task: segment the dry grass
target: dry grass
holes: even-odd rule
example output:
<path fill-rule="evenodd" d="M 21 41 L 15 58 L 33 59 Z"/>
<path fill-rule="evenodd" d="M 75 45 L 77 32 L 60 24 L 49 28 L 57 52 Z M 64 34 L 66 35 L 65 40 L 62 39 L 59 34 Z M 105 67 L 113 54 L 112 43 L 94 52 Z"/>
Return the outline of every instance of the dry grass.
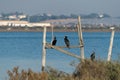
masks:
<path fill-rule="evenodd" d="M 73 75 L 75 76 L 73 77 L 77 79 L 75 80 L 120 80 L 120 63 L 118 62 L 108 62 L 102 61 L 98 60 L 100 61 L 95 61 L 85 60 L 85 62 L 84 63 L 80 63 L 76 69 Z"/>
<path fill-rule="evenodd" d="M 48 80 L 48 74 L 45 72 L 38 73 L 34 72 L 30 69 L 28 71 L 22 70 L 20 73 L 17 66 L 16 68 L 15 66 L 15 69 L 14 67 L 12 71 L 8 71 L 9 79 L 10 80 Z"/>
<path fill-rule="evenodd" d="M 34 72 L 30 69 L 26 70 L 28 71 L 23 70 L 19 72 L 18 67 L 13 68 L 13 69 L 11 72 L 10 70 L 8 71 L 9 79 L 10 80 L 120 80 L 120 62 L 108 62 L 110 63 L 103 61 L 99 61 L 101 60 L 95 61 L 85 60 L 85 62 L 78 64 L 77 68 L 76 69 L 73 73 L 74 74 L 69 74 L 62 71 L 55 70 L 54 68 L 48 67 L 46 68 L 45 72 L 38 73 Z"/>

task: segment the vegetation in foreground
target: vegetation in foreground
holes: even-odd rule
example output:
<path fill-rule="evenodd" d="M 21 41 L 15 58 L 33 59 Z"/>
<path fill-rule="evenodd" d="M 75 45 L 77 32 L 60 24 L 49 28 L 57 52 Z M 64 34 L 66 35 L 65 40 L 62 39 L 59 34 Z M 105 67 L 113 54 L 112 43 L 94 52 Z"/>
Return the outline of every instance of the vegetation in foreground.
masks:
<path fill-rule="evenodd" d="M 102 61 L 98 60 L 98 61 L 85 60 L 84 62 L 79 63 L 77 67 L 76 66 L 76 70 L 72 73 L 74 74 L 64 73 L 66 72 L 56 70 L 50 67 L 46 67 L 48 68 L 44 71 L 46 72 L 34 72 L 30 69 L 27 71 L 23 70 L 21 71 L 17 70 L 20 68 L 16 67 L 11 71 L 10 70 L 8 71 L 9 79 L 10 80 L 120 80 L 120 62 L 110 62 Z"/>

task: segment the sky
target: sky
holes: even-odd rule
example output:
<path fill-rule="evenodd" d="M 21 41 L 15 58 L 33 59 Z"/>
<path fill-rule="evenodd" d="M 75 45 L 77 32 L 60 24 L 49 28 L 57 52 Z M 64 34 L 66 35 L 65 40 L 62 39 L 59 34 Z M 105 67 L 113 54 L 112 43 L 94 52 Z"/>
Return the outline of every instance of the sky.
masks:
<path fill-rule="evenodd" d="M 74 14 L 85 14 L 96 13 L 101 14 L 105 13 L 110 15 L 114 17 L 116 17 L 120 16 L 120 0 L 0 0 L 0 13 L 4 13 L 17 12 L 15 11 L 20 12 L 22 12 L 30 15 L 39 14 L 47 13 L 57 15 L 63 14 L 66 15 L 70 15 L 71 13 Z"/>

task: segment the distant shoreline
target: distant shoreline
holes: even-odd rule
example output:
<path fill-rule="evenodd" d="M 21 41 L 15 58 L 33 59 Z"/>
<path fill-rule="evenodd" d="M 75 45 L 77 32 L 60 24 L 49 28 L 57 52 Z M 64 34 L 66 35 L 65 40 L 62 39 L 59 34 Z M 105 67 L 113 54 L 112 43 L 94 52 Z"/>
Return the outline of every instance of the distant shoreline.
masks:
<path fill-rule="evenodd" d="M 43 28 L 39 27 L 11 27 L 13 28 L 7 27 L 0 27 L 0 32 L 43 32 Z M 111 32 L 111 30 L 107 28 L 83 28 L 82 31 L 85 32 Z M 72 29 L 74 28 L 70 29 L 72 28 L 56 28 L 55 27 L 54 32 L 77 32 L 77 29 Z M 47 28 L 47 29 L 48 32 L 52 32 L 52 29 L 51 28 Z M 115 29 L 115 31 L 120 32 L 120 29 Z"/>

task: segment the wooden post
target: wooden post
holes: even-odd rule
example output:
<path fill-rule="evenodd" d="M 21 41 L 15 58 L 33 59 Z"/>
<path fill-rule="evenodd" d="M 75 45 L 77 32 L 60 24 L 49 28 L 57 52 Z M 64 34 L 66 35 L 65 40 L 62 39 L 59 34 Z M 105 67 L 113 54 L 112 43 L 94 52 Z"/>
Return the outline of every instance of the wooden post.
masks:
<path fill-rule="evenodd" d="M 49 48 L 55 49 L 63 53 L 76 58 L 81 59 L 80 56 L 77 55 L 70 52 L 66 51 L 62 49 L 61 48 L 61 47 L 50 45 L 52 44 L 47 43 L 46 46 L 47 47 L 51 47 Z"/>
<path fill-rule="evenodd" d="M 53 28 L 54 26 L 52 24 L 52 42 L 54 37 L 53 31 L 54 33 Z"/>
<path fill-rule="evenodd" d="M 45 50 L 46 42 L 46 26 L 44 26 L 43 39 L 43 43 L 42 56 L 42 69 L 40 70 L 44 71 L 45 66 L 46 62 L 46 48 Z"/>
<path fill-rule="evenodd" d="M 111 57 L 112 49 L 114 37 L 115 30 L 114 27 L 109 28 L 112 29 L 111 37 L 110 40 L 110 44 L 108 54 L 108 59 L 106 60 L 110 61 Z"/>
<path fill-rule="evenodd" d="M 82 34 L 82 30 L 81 25 L 80 16 L 78 16 L 78 23 L 77 28 L 78 26 L 78 33 L 79 41 L 81 48 L 80 46 L 81 54 L 81 59 L 84 60 L 84 44 Z"/>

